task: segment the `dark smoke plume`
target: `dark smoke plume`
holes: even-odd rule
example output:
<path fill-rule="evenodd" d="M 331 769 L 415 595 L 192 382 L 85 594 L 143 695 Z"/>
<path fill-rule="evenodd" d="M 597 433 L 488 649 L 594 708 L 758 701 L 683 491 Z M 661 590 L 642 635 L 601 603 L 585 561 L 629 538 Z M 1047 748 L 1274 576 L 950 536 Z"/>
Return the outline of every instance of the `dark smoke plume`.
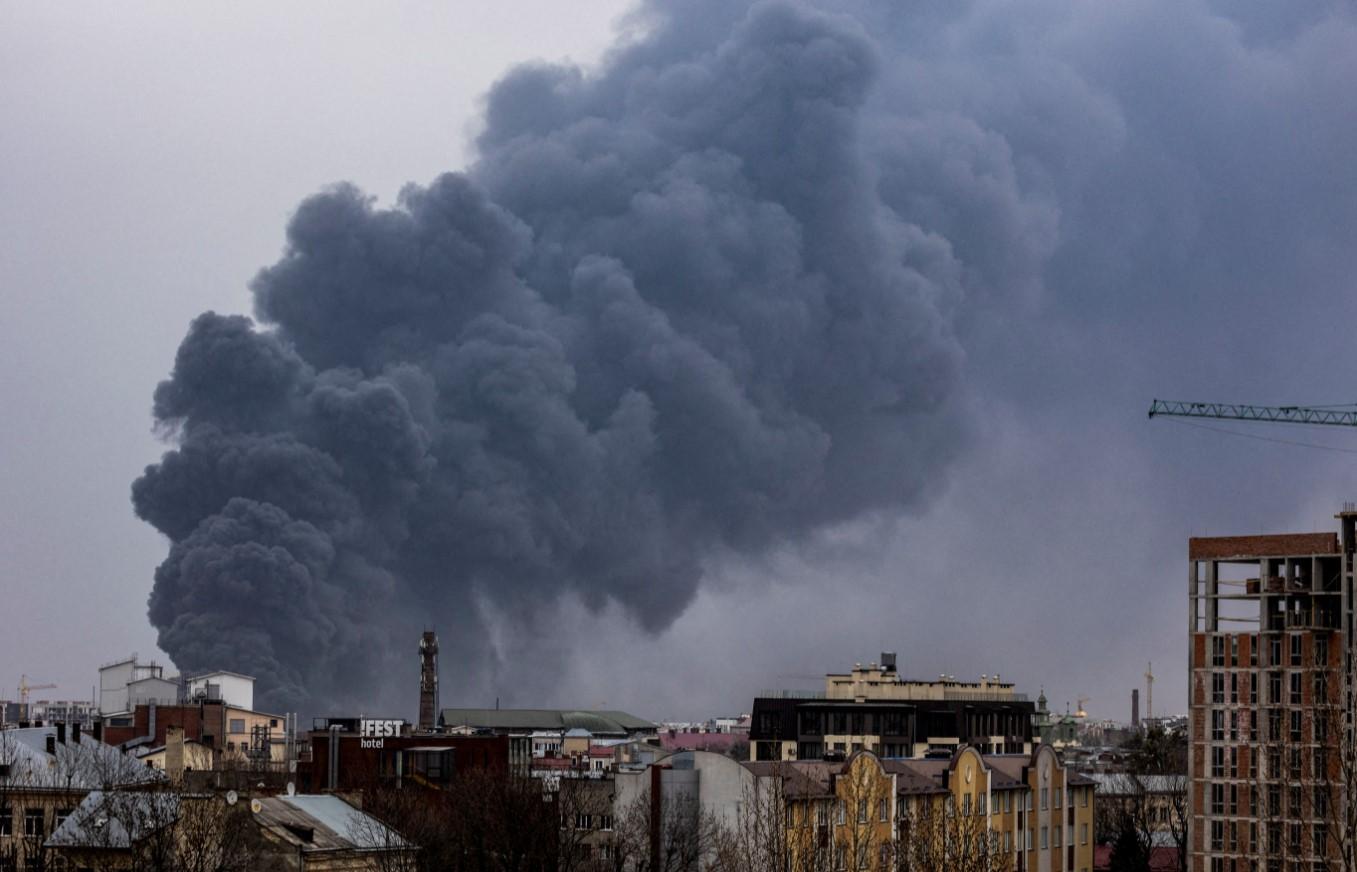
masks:
<path fill-rule="evenodd" d="M 874 46 L 854 22 L 783 3 L 758 5 L 714 39 L 662 20 L 593 76 L 550 65 L 515 70 L 490 93 L 478 160 L 470 171 L 404 189 L 395 208 L 381 208 L 353 186 L 340 185 L 304 201 L 289 225 L 285 255 L 253 281 L 256 320 L 208 313 L 195 320 L 155 398 L 155 417 L 177 445 L 133 485 L 135 511 L 172 540 L 149 602 L 161 645 L 184 670 L 220 666 L 260 676 L 263 707 L 299 709 L 373 699 L 382 668 L 413 675 L 412 648 L 421 624 L 437 624 L 458 671 L 450 696 L 472 692 L 487 657 L 482 604 L 530 624 L 535 610 L 570 595 L 597 609 L 616 603 L 652 631 L 666 628 L 689 604 L 714 553 L 753 555 L 838 522 L 918 505 L 934 487 L 968 429 L 958 396 L 962 353 L 951 322 L 959 294 L 936 250 L 884 207 L 863 116 L 881 66 Z"/>

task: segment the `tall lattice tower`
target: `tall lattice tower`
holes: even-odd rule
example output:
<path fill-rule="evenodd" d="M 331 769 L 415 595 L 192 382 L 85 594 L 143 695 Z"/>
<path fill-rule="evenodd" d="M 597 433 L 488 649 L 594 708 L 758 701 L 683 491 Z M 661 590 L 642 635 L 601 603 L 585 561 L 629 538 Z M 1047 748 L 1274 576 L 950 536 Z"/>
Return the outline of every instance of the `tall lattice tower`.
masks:
<path fill-rule="evenodd" d="M 420 731 L 430 732 L 436 729 L 438 710 L 438 646 L 436 633 L 427 629 L 422 635 L 419 647 L 421 664 L 419 720 L 418 725 Z"/>

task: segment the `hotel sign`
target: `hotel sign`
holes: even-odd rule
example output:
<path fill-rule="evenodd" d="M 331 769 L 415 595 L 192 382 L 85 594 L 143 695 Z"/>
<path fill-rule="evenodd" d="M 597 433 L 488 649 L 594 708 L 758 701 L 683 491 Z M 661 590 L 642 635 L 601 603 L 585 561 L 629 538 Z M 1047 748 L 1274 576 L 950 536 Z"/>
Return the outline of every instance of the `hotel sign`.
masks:
<path fill-rule="evenodd" d="M 367 749 L 379 749 L 384 747 L 384 739 L 388 737 L 400 737 L 406 722 L 399 719 L 362 719 L 360 723 L 360 747 Z"/>

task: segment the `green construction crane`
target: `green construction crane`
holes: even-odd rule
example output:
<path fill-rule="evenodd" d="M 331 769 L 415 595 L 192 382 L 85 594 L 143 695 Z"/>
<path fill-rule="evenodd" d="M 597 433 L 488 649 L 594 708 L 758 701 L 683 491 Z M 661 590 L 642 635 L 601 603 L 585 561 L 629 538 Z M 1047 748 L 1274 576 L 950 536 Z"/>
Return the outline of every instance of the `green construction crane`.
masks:
<path fill-rule="evenodd" d="M 1193 418 L 1204 418 L 1357 427 L 1357 404 L 1323 407 L 1289 406 L 1264 406 L 1237 404 L 1164 401 L 1155 399 L 1148 412 L 1150 419 L 1159 416 Z"/>

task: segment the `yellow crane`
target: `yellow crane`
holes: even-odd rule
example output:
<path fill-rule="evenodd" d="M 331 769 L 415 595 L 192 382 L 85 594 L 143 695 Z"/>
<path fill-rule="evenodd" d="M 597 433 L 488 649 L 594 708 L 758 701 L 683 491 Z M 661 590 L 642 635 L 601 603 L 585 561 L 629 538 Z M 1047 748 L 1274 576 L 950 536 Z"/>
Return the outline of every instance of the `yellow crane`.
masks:
<path fill-rule="evenodd" d="M 30 691 L 56 688 L 58 685 L 50 683 L 36 684 L 29 683 L 26 675 L 21 675 L 21 680 L 18 687 L 19 697 L 21 705 L 25 706 L 25 711 L 29 700 Z"/>

